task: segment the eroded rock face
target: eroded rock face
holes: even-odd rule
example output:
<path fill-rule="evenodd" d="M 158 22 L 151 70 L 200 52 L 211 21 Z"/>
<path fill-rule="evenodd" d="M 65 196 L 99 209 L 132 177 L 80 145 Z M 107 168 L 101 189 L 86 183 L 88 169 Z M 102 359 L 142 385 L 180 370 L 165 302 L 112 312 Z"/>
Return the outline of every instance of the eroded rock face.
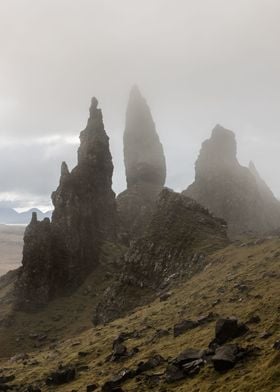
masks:
<path fill-rule="evenodd" d="M 280 204 L 273 195 L 267 186 L 260 178 L 251 165 L 249 169 L 240 165 L 237 159 L 237 147 L 234 133 L 218 125 L 214 129 L 210 138 L 203 143 L 195 168 L 195 181 L 183 194 L 193 198 L 199 203 L 210 210 L 213 214 L 224 219 L 228 224 L 228 229 L 231 236 L 249 232 L 260 234 L 280 226 Z"/>
<path fill-rule="evenodd" d="M 79 283 L 98 262 L 100 244 L 105 240 L 114 240 L 116 236 L 116 208 L 115 195 L 112 189 L 112 181 L 113 167 L 111 154 L 109 148 L 109 139 L 104 129 L 101 109 L 97 108 L 97 100 L 93 97 L 90 111 L 90 115 L 87 126 L 80 134 L 81 143 L 78 152 L 78 165 L 69 173 L 66 163 L 62 164 L 60 183 L 58 188 L 52 195 L 52 200 L 55 207 L 52 218 L 52 225 L 58 232 L 62 232 L 69 259 L 68 266 L 70 279 Z"/>
<path fill-rule="evenodd" d="M 17 298 L 17 304 L 20 308 L 31 309 L 39 307 L 47 303 L 52 297 L 54 293 L 58 294 L 62 292 L 61 282 L 68 282 L 67 259 L 63 243 L 57 234 L 53 230 L 49 219 L 47 217 L 42 221 L 38 221 L 36 213 L 33 213 L 32 220 L 25 230 L 22 266 L 20 270 L 16 284 Z M 54 264 L 55 259 L 59 259 L 59 263 Z"/>
<path fill-rule="evenodd" d="M 93 97 L 90 109 L 90 115 L 86 128 L 80 134 L 81 143 L 78 152 L 78 164 L 70 173 L 66 164 L 62 163 L 60 183 L 58 189 L 51 195 L 54 206 L 52 221 L 46 220 L 38 223 L 35 214 L 25 232 L 23 256 L 23 265 L 16 286 L 18 305 L 24 308 L 40 306 L 61 293 L 76 288 L 97 265 L 99 260 L 100 247 L 103 241 L 114 241 L 116 237 L 116 208 L 115 195 L 111 188 L 113 168 L 112 159 L 109 148 L 109 139 L 105 131 L 101 111 L 97 106 L 97 100 Z"/>
<path fill-rule="evenodd" d="M 123 231 L 133 238 L 142 235 L 153 210 L 155 200 L 165 184 L 166 174 L 166 163 L 162 145 L 158 136 L 150 110 L 145 100 L 140 93 L 139 88 L 135 87 L 131 91 L 127 109 L 126 120 L 126 125 L 124 135 L 124 160 L 126 173 L 127 189 L 117 197 L 119 214 Z"/>
<path fill-rule="evenodd" d="M 207 255 L 227 245 L 226 225 L 224 221 L 214 217 L 206 210 L 193 200 L 165 188 L 159 196 L 153 216 L 144 236 L 133 243 L 124 257 L 123 264 L 123 270 L 119 282 L 104 294 L 104 299 L 95 311 L 94 323 L 105 322 L 121 316 L 134 307 L 142 304 L 146 300 L 145 296 L 151 298 L 157 291 L 171 283 L 172 279 L 182 278 L 186 279 L 202 269 L 207 264 Z"/>

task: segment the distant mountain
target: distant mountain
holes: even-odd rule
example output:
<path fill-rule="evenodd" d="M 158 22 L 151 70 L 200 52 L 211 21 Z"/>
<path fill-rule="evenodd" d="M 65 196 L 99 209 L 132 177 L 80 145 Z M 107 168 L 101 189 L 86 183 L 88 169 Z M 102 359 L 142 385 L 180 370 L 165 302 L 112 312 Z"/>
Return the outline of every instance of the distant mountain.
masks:
<path fill-rule="evenodd" d="M 36 208 L 33 208 L 27 211 L 20 213 L 16 212 L 14 209 L 10 208 L 2 208 L 4 207 L 0 208 L 0 224 L 27 224 L 30 222 L 32 215 L 33 212 L 36 212 L 37 214 L 38 219 L 41 220 L 47 217 L 51 218 L 52 211 L 48 211 L 44 213 L 40 210 Z"/>

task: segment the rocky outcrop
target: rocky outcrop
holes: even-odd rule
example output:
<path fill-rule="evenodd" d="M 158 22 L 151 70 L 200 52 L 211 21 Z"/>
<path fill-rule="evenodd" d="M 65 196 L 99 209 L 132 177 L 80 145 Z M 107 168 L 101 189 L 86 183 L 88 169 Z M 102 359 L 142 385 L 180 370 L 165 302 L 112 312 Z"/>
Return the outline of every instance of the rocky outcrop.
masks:
<path fill-rule="evenodd" d="M 195 181 L 187 190 L 182 193 L 194 199 L 217 216 L 224 219 L 228 224 L 228 229 L 229 235 L 234 236 L 244 233 L 253 233 L 260 234 L 274 229 L 280 226 L 280 204 L 273 195 L 267 186 L 260 178 L 255 169 L 253 169 L 251 164 L 249 169 L 240 165 L 237 159 L 237 146 L 234 133 L 218 125 L 214 129 L 210 138 L 203 143 L 195 168 Z"/>
<path fill-rule="evenodd" d="M 61 282 L 68 282 L 67 258 L 63 243 L 63 238 L 60 239 L 53 229 L 50 221 L 47 217 L 42 221 L 38 221 L 36 213 L 33 213 L 32 220 L 25 230 L 22 266 L 16 282 L 17 300 L 18 307 L 27 309 L 31 309 L 39 307 L 45 304 L 52 298 L 54 294 L 59 295 L 63 291 Z M 60 260 L 56 264 L 55 260 Z"/>
<path fill-rule="evenodd" d="M 64 240 L 68 256 L 68 265 L 70 280 L 79 283 L 98 262 L 100 244 L 105 240 L 114 240 L 116 236 L 116 208 L 115 195 L 112 189 L 112 181 L 113 167 L 111 154 L 109 148 L 109 139 L 104 129 L 101 109 L 97 108 L 98 102 L 93 97 L 90 111 L 90 115 L 87 126 L 80 134 L 80 146 L 78 152 L 78 165 L 69 173 L 66 163 L 62 163 L 60 183 L 58 188 L 52 195 L 52 200 L 55 207 L 52 218 L 52 226 L 59 232 L 63 233 Z"/>
<path fill-rule="evenodd" d="M 133 87 L 130 96 L 126 116 L 126 125 L 124 135 L 124 160 L 126 173 L 127 189 L 118 196 L 117 201 L 122 230 L 129 238 L 134 238 L 143 234 L 153 210 L 155 200 L 165 184 L 166 174 L 166 164 L 162 145 L 159 139 L 150 110 L 145 100 L 137 87 Z"/>
<path fill-rule="evenodd" d="M 103 301 L 97 307 L 94 318 L 95 323 L 105 322 L 121 316 L 134 307 L 143 303 L 154 296 L 159 290 L 166 289 L 173 279 L 186 279 L 202 269 L 207 264 L 207 255 L 224 246 L 228 243 L 226 232 L 226 225 L 224 221 L 214 217 L 206 210 L 193 200 L 165 188 L 159 196 L 153 216 L 144 236 L 136 241 L 131 246 L 123 260 L 123 269 L 119 281 L 105 293 Z"/>
<path fill-rule="evenodd" d="M 23 264 L 16 286 L 18 305 L 24 307 L 33 307 L 40 306 L 61 293 L 76 288 L 97 265 L 99 260 L 100 248 L 104 241 L 114 241 L 116 237 L 116 210 L 115 195 L 111 188 L 112 182 L 113 165 L 109 147 L 109 139 L 105 131 L 101 111 L 97 106 L 97 100 L 93 97 L 90 109 L 90 114 L 86 128 L 80 134 L 80 146 L 78 152 L 78 164 L 70 173 L 66 164 L 62 162 L 60 183 L 58 188 L 52 195 L 54 210 L 51 223 L 48 219 L 38 223 L 35 213 L 26 231 L 24 239 Z"/>

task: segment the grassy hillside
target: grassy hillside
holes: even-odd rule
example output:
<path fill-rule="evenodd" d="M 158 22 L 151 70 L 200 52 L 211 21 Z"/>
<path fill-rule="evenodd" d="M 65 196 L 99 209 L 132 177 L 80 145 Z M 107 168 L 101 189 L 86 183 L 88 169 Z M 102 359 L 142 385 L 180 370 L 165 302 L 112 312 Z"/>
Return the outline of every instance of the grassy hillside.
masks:
<path fill-rule="evenodd" d="M 0 365 L 6 375 L 15 374 L 14 384 L 38 384 L 42 391 L 86 391 L 86 385 L 96 383 L 100 386 L 124 368 L 135 368 L 140 361 L 149 359 L 153 354 L 158 353 L 166 359 L 174 358 L 186 348 L 206 348 L 214 335 L 215 321 L 208 323 L 174 338 L 172 331 L 173 325 L 183 319 L 196 319 L 200 316 L 212 311 L 222 316 L 235 316 L 246 322 L 252 315 L 258 315 L 261 321 L 257 324 L 249 324 L 250 332 L 237 340 L 243 347 L 253 343 L 261 349 L 259 356 L 240 364 L 225 374 L 216 373 L 210 365 L 206 365 L 199 374 L 174 384 L 166 384 L 162 376 L 159 384 L 152 388 L 150 378 L 140 377 L 129 380 L 122 385 L 123 391 L 141 391 L 152 390 L 159 391 L 214 392 L 251 392 L 280 391 L 280 352 L 272 348 L 274 342 L 280 338 L 280 309 L 279 305 L 280 283 L 280 239 L 271 239 L 258 244 L 242 246 L 232 245 L 221 251 L 216 252 L 211 258 L 211 262 L 203 271 L 189 280 L 171 288 L 172 295 L 162 303 L 158 299 L 149 305 L 135 310 L 132 314 L 104 326 L 93 328 L 90 321 L 92 309 L 96 299 L 90 288 L 95 279 L 104 281 L 104 288 L 110 281 L 111 275 L 104 276 L 102 269 L 84 285 L 74 296 L 54 302 L 43 312 L 29 315 L 20 313 L 11 316 L 10 327 L 1 329 L 1 349 L 6 358 L 2 358 Z M 122 332 L 129 332 L 137 330 L 139 337 L 130 339 L 125 342 L 128 348 L 139 347 L 138 353 L 122 362 L 115 363 L 105 360 L 112 352 L 112 341 Z M 70 383 L 54 387 L 47 387 L 43 381 L 52 370 L 56 370 L 60 364 L 77 366 L 77 378 Z M 28 352 L 28 356 L 19 356 L 18 360 L 8 360 L 12 354 Z M 167 365 L 163 364 L 149 374 L 162 374 Z M 168 336 L 156 337 L 158 329 L 169 331 Z M 265 340 L 260 336 L 264 332 L 270 332 Z M 2 295 L 9 290 L 8 286 L 1 289 Z M 5 307 L 6 316 L 9 309 L 9 303 Z M 40 340 L 36 334 L 42 335 Z"/>

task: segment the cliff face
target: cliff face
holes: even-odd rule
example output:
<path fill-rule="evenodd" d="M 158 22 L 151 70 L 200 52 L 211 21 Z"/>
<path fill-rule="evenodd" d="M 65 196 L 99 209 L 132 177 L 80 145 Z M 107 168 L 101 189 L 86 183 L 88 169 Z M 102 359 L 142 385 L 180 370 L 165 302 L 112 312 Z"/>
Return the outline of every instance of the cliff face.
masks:
<path fill-rule="evenodd" d="M 117 198 L 119 214 L 123 232 L 132 238 L 142 235 L 144 231 L 150 216 L 156 199 L 165 184 L 166 174 L 166 164 L 162 145 L 159 139 L 150 110 L 145 100 L 140 93 L 136 86 L 131 91 L 126 116 L 126 123 L 124 135 L 124 159 L 126 174 L 127 186 L 127 190 L 121 193 Z"/>
<path fill-rule="evenodd" d="M 204 267 L 207 263 L 207 256 L 218 249 L 222 248 L 228 244 L 228 240 L 226 232 L 226 223 L 221 219 L 213 217 L 209 212 L 193 200 L 165 188 L 160 194 L 153 214 L 144 236 L 133 243 L 123 259 L 123 268 L 119 281 L 106 292 L 103 299 L 97 308 L 94 317 L 94 323 L 102 323 L 119 317 L 135 307 L 144 304 L 148 295 L 150 300 L 156 292 L 167 286 L 174 279 L 182 277 L 189 278 Z"/>
<path fill-rule="evenodd" d="M 260 234 L 280 226 L 280 205 L 266 185 L 249 169 L 240 165 L 236 157 L 237 151 L 237 147 L 234 133 L 217 125 L 213 131 L 210 139 L 206 140 L 203 144 L 195 167 L 195 181 L 187 190 L 182 193 L 194 199 L 199 203 L 210 210 L 215 215 L 224 219 L 228 224 L 229 234 L 233 236 L 244 233 L 249 232 Z"/>
<path fill-rule="evenodd" d="M 24 241 L 23 266 L 16 287 L 19 306 L 35 307 L 47 302 L 62 292 L 71 290 L 79 285 L 98 263 L 101 243 L 106 240 L 114 241 L 116 237 L 116 210 L 115 195 L 111 188 L 112 182 L 113 165 L 109 147 L 109 139 L 104 129 L 101 110 L 97 108 L 98 102 L 93 97 L 90 109 L 90 116 L 86 128 L 80 134 L 81 143 L 78 152 L 78 164 L 70 173 L 66 164 L 62 163 L 60 183 L 58 188 L 52 195 L 54 210 L 51 223 L 46 220 L 38 222 L 35 215 L 26 230 Z"/>
<path fill-rule="evenodd" d="M 69 259 L 69 269 L 70 279 L 80 281 L 98 262 L 100 244 L 105 240 L 114 240 L 116 236 L 116 210 L 115 195 L 112 189 L 112 181 L 113 167 L 111 154 L 109 148 L 109 139 L 104 129 L 101 109 L 97 109 L 97 100 L 93 98 L 90 110 L 90 115 L 87 126 L 80 134 L 80 146 L 78 152 L 78 165 L 69 173 L 66 163 L 62 164 L 60 184 L 58 188 L 52 195 L 52 200 L 55 207 L 52 218 L 52 224 L 58 232 L 63 233 L 65 243 Z"/>

